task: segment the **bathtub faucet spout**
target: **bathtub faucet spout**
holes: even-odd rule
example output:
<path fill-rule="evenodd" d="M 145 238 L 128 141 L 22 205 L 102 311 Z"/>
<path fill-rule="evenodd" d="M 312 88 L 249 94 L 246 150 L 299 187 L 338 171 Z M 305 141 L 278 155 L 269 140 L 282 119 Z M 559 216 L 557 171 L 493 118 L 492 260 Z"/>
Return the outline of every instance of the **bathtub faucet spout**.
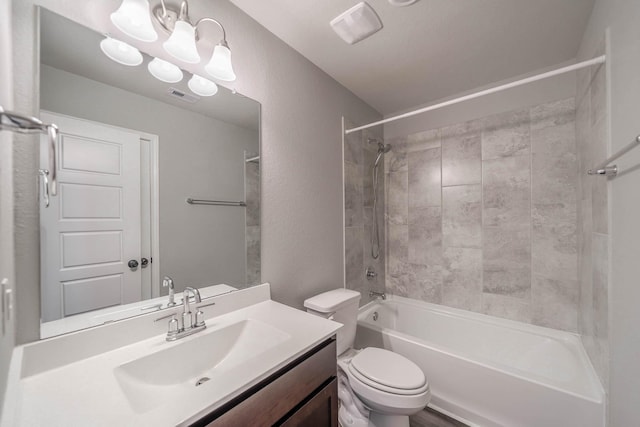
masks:
<path fill-rule="evenodd" d="M 381 298 L 382 300 L 386 300 L 386 296 L 385 292 L 383 292 L 369 291 L 369 297 L 376 298 Z"/>

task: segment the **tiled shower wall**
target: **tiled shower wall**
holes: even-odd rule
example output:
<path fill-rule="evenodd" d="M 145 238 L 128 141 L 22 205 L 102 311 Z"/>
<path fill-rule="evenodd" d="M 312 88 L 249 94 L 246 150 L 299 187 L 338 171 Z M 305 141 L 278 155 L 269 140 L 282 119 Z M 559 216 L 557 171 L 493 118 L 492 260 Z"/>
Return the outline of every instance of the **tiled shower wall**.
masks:
<path fill-rule="evenodd" d="M 260 166 L 259 159 L 249 162 L 245 161 L 245 181 L 246 225 L 245 235 L 246 243 L 246 282 L 247 286 L 255 285 L 261 283 L 261 254 L 260 250 L 261 246 L 260 217 Z M 245 154 L 245 159 L 258 156 L 256 154 Z"/>
<path fill-rule="evenodd" d="M 371 239 L 373 228 L 373 182 L 372 169 L 377 153 L 378 146 L 376 142 L 369 142 L 369 138 L 382 140 L 379 136 L 366 130 L 361 132 L 356 132 L 345 136 L 344 145 L 344 179 L 345 205 L 345 283 L 347 288 L 359 291 L 362 295 L 361 306 L 369 301 L 369 290 L 384 291 L 385 267 L 385 249 L 384 198 L 385 177 L 384 160 L 379 164 L 378 187 L 378 214 L 380 247 L 378 259 L 374 259 L 371 254 Z M 372 279 L 366 279 L 365 272 L 369 266 L 376 272 L 376 277 Z M 345 128 L 355 127 L 352 123 L 345 122 Z"/>
<path fill-rule="evenodd" d="M 580 291 L 579 317 L 579 328 L 585 348 L 606 389 L 608 389 L 608 362 L 609 356 L 608 335 L 609 250 L 610 242 L 608 221 L 608 187 L 607 178 L 599 176 L 589 176 L 583 173 L 608 157 L 608 122 L 606 88 L 606 66 L 600 65 L 582 70 L 578 73 L 576 99 L 576 132 L 578 144 L 580 179 L 578 185 L 578 237 L 579 249 L 578 256 Z M 605 54 L 603 48 L 593 56 Z"/>
<path fill-rule="evenodd" d="M 393 148 L 386 161 L 387 290 L 394 294 L 539 325 L 571 331 L 578 330 L 577 223 L 577 171 L 574 98 L 559 101 L 410 135 L 389 141 Z"/>

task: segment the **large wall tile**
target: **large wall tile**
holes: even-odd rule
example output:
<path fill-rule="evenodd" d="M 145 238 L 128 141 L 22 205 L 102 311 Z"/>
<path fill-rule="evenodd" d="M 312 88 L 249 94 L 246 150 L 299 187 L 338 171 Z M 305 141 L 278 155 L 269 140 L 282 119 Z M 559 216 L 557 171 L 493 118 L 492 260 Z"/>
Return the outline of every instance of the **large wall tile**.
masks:
<path fill-rule="evenodd" d="M 569 98 L 563 100 L 542 104 L 531 109 L 531 130 L 533 131 L 574 122 L 575 116 L 575 98 Z"/>
<path fill-rule="evenodd" d="M 386 272 L 386 286 L 389 292 L 393 293 L 393 289 L 401 287 L 405 282 L 409 280 L 408 276 L 410 272 L 408 265 L 408 225 L 396 225 L 389 223 L 386 230 L 387 245 L 386 248 L 387 250 L 386 255 L 387 259 Z"/>
<path fill-rule="evenodd" d="M 531 322 L 532 313 L 530 299 L 513 298 L 508 296 L 484 293 L 483 298 L 483 303 L 482 312 L 485 314 L 508 319 L 527 323 Z"/>
<path fill-rule="evenodd" d="M 344 163 L 344 170 L 345 202 L 345 226 L 350 227 L 363 226 L 363 185 L 362 166 L 349 163 Z"/>
<path fill-rule="evenodd" d="M 519 156 L 528 156 L 530 152 L 530 119 L 529 110 L 518 110 L 488 117 L 485 122 L 484 129 L 482 135 L 482 160 L 488 160 L 502 157 Z"/>
<path fill-rule="evenodd" d="M 442 304 L 454 307 L 478 312 L 482 310 L 482 255 L 480 249 L 464 248 L 445 248 L 443 254 L 444 261 L 443 272 L 442 297 Z"/>
<path fill-rule="evenodd" d="M 598 340 L 607 340 L 608 336 L 608 276 L 609 268 L 608 264 L 609 236 L 597 233 L 593 233 L 593 241 L 592 245 L 593 249 L 592 256 L 593 298 L 594 318 L 595 322 L 594 333 L 594 337 Z"/>
<path fill-rule="evenodd" d="M 599 233 L 608 234 L 608 182 L 606 178 L 595 176 L 588 176 L 591 190 L 592 208 L 593 230 Z M 591 152 L 593 156 L 592 162 L 594 165 L 600 162 L 608 156 L 607 150 L 606 119 L 602 119 L 591 125 L 592 136 L 591 145 Z"/>
<path fill-rule="evenodd" d="M 363 157 L 363 132 L 354 132 L 344 136 L 344 161 L 352 163 L 358 165 L 362 165 L 364 160 Z M 349 128 L 356 127 L 351 122 L 345 121 L 345 127 Z"/>
<path fill-rule="evenodd" d="M 481 226 L 482 222 L 481 195 L 481 185 L 465 185 L 463 186 L 445 187 L 442 189 L 443 193 L 443 208 L 442 212 L 443 234 L 443 245 L 447 247 L 454 247 L 481 248 Z"/>
<path fill-rule="evenodd" d="M 543 128 L 532 132 L 532 200 L 535 205 L 543 203 L 550 204 L 561 202 L 575 202 L 577 198 L 577 161 L 575 147 L 575 123 L 571 121 L 562 125 Z"/>
<path fill-rule="evenodd" d="M 426 265 L 442 265 L 442 228 L 441 207 L 426 207 L 428 208 L 410 209 L 409 214 L 408 237 L 408 261 L 415 264 Z"/>
<path fill-rule="evenodd" d="M 385 157 L 386 183 L 386 285 L 388 291 L 400 295 L 510 319 L 574 331 L 578 328 L 578 307 L 586 303 L 579 295 L 577 219 L 578 206 L 591 212 L 596 185 L 578 179 L 578 166 L 590 163 L 599 148 L 590 129 L 580 131 L 580 159 L 576 154 L 576 112 L 574 99 L 567 99 L 401 137 L 390 141 L 394 149 Z M 591 89 L 586 90 L 578 118 L 591 129 Z M 594 227 L 590 215 L 580 221 L 580 253 L 591 251 L 592 241 L 583 239 L 581 234 Z M 595 318 L 595 292 L 588 288 L 581 296 L 587 297 L 592 308 L 590 316 Z M 595 275 L 590 262 L 579 265 L 581 273 L 588 268 L 591 280 Z M 365 211 L 365 223 L 370 224 L 370 209 Z M 595 330 L 592 342 L 600 349 Z M 581 316 L 581 324 L 590 320 Z"/>
<path fill-rule="evenodd" d="M 408 153 L 441 147 L 440 132 L 437 128 L 436 130 L 431 130 L 420 132 L 407 136 L 406 141 L 406 145 L 405 149 Z"/>
<path fill-rule="evenodd" d="M 363 266 L 364 250 L 364 231 L 363 227 L 345 227 L 345 272 L 347 288 L 360 291 L 363 287 L 364 283 L 364 270 Z"/>
<path fill-rule="evenodd" d="M 442 186 L 448 186 L 481 183 L 481 143 L 482 121 L 474 121 L 448 127 L 441 130 L 442 157 Z"/>
<path fill-rule="evenodd" d="M 385 172 L 389 173 L 407 171 L 407 154 L 406 150 L 407 144 L 406 139 L 402 138 L 396 138 L 386 142 L 391 145 L 391 150 L 385 154 Z"/>
<path fill-rule="evenodd" d="M 387 217 L 389 224 L 402 224 L 406 225 L 408 222 L 408 172 L 396 172 L 388 174 L 386 188 L 387 194 L 386 201 Z"/>
<path fill-rule="evenodd" d="M 365 207 L 371 207 L 373 204 L 373 166 L 377 155 L 376 151 L 365 150 L 364 159 L 365 162 L 363 166 L 363 203 Z M 384 156 L 380 161 L 377 171 L 378 176 L 377 179 L 377 189 L 376 193 L 379 207 L 380 206 L 384 205 L 385 185 L 385 167 L 384 165 L 387 160 Z"/>
<path fill-rule="evenodd" d="M 247 285 L 255 285 L 261 283 L 261 239 L 260 226 L 258 225 L 246 226 L 246 252 L 247 256 L 246 263 L 246 277 Z"/>
<path fill-rule="evenodd" d="M 533 281 L 532 286 L 533 323 L 541 326 L 570 331 L 577 332 L 577 284 L 575 280 L 556 280 L 538 276 L 534 274 L 532 278 Z"/>
<path fill-rule="evenodd" d="M 531 179 L 530 174 L 530 161 L 528 156 L 510 157 L 483 161 L 483 194 L 484 222 L 485 226 L 520 226 L 529 224 L 531 215 L 530 198 Z"/>
<path fill-rule="evenodd" d="M 530 297 L 531 277 L 531 249 L 530 226 L 520 228 L 488 227 L 483 228 L 483 292 L 521 298 Z"/>
<path fill-rule="evenodd" d="M 591 111 L 590 109 L 591 117 L 591 124 L 594 125 L 599 121 L 606 120 L 607 115 L 606 82 L 606 64 L 600 64 L 592 68 L 592 76 L 590 89 Z"/>
<path fill-rule="evenodd" d="M 441 151 L 439 147 L 411 153 L 408 160 L 408 188 L 409 194 L 408 198 L 409 208 L 414 209 L 422 208 L 432 206 L 441 206 Z"/>
<path fill-rule="evenodd" d="M 549 278 L 571 280 L 577 280 L 577 249 L 576 226 L 576 209 L 575 205 L 554 204 L 556 205 L 535 205 L 533 209 L 532 240 L 532 269 L 533 273 Z"/>
<path fill-rule="evenodd" d="M 378 258 L 374 260 L 372 253 L 372 241 L 373 229 L 371 225 L 365 225 L 364 230 L 364 243 L 363 266 L 365 270 L 370 267 L 375 271 L 377 275 L 374 279 L 366 279 L 366 284 L 376 290 L 384 289 L 386 256 L 385 229 L 384 224 L 381 224 L 381 228 L 379 230 L 379 237 L 380 245 L 378 253 Z"/>

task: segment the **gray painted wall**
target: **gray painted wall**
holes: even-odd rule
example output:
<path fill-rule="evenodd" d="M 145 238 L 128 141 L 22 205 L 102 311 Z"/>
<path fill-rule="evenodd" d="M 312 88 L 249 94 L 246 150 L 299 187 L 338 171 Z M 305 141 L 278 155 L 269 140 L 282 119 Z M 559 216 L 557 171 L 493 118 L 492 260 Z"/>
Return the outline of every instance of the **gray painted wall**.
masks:
<path fill-rule="evenodd" d="M 380 115 L 322 71 L 226 0 L 210 0 L 193 3 L 190 14 L 197 17 L 211 14 L 224 23 L 233 52 L 234 66 L 238 79 L 233 85 L 237 90 L 262 104 L 262 280 L 272 283 L 272 296 L 275 300 L 300 308 L 304 299 L 317 293 L 344 285 L 341 117 L 346 116 L 358 124 L 376 120 Z M 17 258 L 17 280 L 20 285 L 18 305 L 18 342 L 25 342 L 38 339 L 39 273 L 33 266 L 39 258 L 38 227 L 38 210 L 35 180 L 38 156 L 35 143 L 32 138 L 30 144 L 22 144 L 14 152 L 14 169 L 17 216 L 15 234 Z M 13 20 L 16 51 L 14 59 L 16 103 L 21 112 L 34 113 L 39 112 L 36 44 L 37 40 L 34 5 L 41 5 L 57 13 L 100 31 L 110 12 L 118 8 L 119 0 L 92 0 L 79 3 L 71 0 L 22 0 L 14 2 Z"/>
<path fill-rule="evenodd" d="M 611 426 L 618 427 L 637 425 L 640 414 L 640 384 L 637 380 L 640 376 L 640 335 L 637 330 L 640 323 L 640 288 L 639 284 L 640 268 L 637 257 L 640 252 L 640 227 L 637 222 L 640 217 L 640 200 L 637 195 L 640 181 L 640 150 L 636 149 L 615 162 L 622 171 L 617 178 L 609 181 L 610 233 L 611 242 L 610 255 L 611 262 L 608 293 L 609 303 L 608 309 L 610 357 L 609 363 L 610 379 L 609 417 Z M 640 2 L 633 0 L 597 0 L 578 54 L 578 58 L 587 58 L 597 50 L 608 28 L 609 34 L 610 55 L 607 61 L 609 121 L 610 153 L 615 152 L 627 144 L 640 133 L 640 122 L 638 118 L 638 101 L 640 94 L 640 30 L 637 23 L 640 12 Z"/>
<path fill-rule="evenodd" d="M 245 224 L 244 211 L 240 208 L 193 206 L 186 204 L 186 197 L 228 200 L 244 200 L 244 151 L 257 152 L 259 137 L 257 132 L 230 124 L 44 65 L 41 69 L 41 109 L 153 134 L 159 136 L 160 226 L 160 277 L 168 275 L 174 279 L 179 291 L 185 287 L 224 283 L 235 286 L 245 284 Z"/>
<path fill-rule="evenodd" d="M 12 152 L 12 134 L 8 132 L 0 132 L 0 281 L 4 278 L 9 279 L 9 285 L 13 288 L 14 278 L 13 224 Z M 10 0 L 0 0 L 0 105 L 9 110 L 13 105 L 12 77 L 11 42 Z M 14 330 L 13 319 L 7 326 L 6 335 L 0 337 L 0 402 L 4 401 L 4 395 L 6 387 L 7 372 L 14 343 Z"/>

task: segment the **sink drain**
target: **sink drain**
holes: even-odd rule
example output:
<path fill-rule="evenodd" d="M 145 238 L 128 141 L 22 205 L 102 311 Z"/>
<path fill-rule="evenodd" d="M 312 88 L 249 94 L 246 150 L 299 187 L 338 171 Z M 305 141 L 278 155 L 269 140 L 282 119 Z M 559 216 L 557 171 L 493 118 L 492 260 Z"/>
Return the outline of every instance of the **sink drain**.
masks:
<path fill-rule="evenodd" d="M 196 387 L 201 385 L 210 380 L 210 378 L 206 377 L 202 377 L 204 378 L 199 379 L 195 384 Z"/>

